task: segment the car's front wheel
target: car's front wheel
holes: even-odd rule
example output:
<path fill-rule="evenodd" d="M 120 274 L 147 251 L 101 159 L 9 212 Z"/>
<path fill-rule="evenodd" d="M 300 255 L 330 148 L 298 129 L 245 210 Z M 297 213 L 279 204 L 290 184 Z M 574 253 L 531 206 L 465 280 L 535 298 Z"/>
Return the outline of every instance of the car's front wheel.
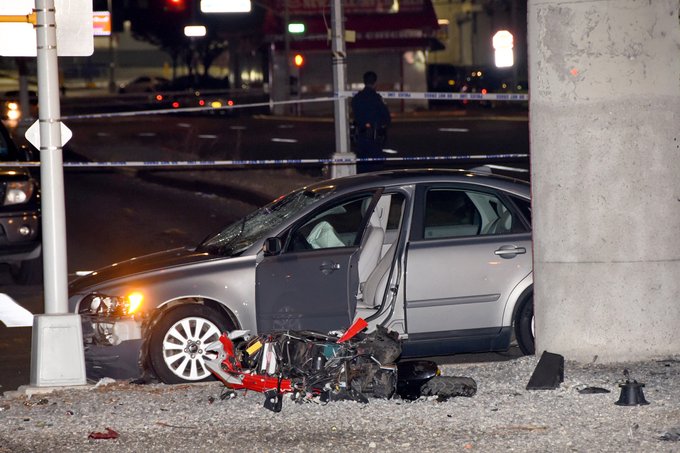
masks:
<path fill-rule="evenodd" d="M 217 356 L 216 347 L 221 333 L 233 329 L 230 322 L 213 309 L 204 305 L 191 304 L 177 307 L 172 309 L 159 320 L 154 327 L 149 342 L 149 358 L 154 371 L 161 381 L 168 384 L 195 382 L 210 380 L 212 376 L 205 363 Z"/>
<path fill-rule="evenodd" d="M 533 297 L 531 296 L 522 302 L 522 304 L 517 312 L 515 323 L 515 335 L 519 347 L 522 352 L 527 355 L 531 355 L 535 353 L 535 340 L 534 317 Z"/>

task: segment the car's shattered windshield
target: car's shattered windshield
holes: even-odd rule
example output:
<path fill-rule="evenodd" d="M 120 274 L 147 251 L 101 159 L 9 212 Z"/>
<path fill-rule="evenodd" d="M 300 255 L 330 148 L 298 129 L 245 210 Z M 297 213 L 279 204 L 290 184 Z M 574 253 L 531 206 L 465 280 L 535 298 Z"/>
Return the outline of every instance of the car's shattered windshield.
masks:
<path fill-rule="evenodd" d="M 259 239 L 263 238 L 269 232 L 274 230 L 289 219 L 298 215 L 308 206 L 327 196 L 333 192 L 334 186 L 325 186 L 312 189 L 303 188 L 286 195 L 251 213 L 242 219 L 232 224 L 217 234 L 207 239 L 199 246 L 199 250 L 203 250 L 221 255 L 232 256 L 242 252 Z"/>

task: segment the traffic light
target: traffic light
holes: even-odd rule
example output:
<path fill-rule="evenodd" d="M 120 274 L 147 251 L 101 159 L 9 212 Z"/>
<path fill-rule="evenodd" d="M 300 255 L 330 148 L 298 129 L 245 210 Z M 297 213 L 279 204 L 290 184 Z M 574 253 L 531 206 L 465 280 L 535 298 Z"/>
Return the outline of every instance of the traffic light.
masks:
<path fill-rule="evenodd" d="M 188 0 L 164 0 L 165 4 L 164 5 L 164 9 L 165 11 L 176 12 L 180 12 L 185 11 L 187 7 L 186 2 Z"/>
<path fill-rule="evenodd" d="M 305 61 L 303 55 L 301 54 L 295 54 L 293 58 L 293 62 L 296 67 L 299 68 L 303 66 Z"/>

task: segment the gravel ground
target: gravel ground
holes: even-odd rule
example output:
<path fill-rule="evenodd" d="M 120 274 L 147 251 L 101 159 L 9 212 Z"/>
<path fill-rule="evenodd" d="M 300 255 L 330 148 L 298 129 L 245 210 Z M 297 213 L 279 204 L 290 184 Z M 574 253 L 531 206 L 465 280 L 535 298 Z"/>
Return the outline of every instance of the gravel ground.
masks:
<path fill-rule="evenodd" d="M 297 404 L 286 398 L 281 413 L 274 413 L 262 407 L 263 395 L 252 392 L 239 392 L 234 399 L 219 399 L 224 386 L 217 382 L 191 385 L 136 385 L 121 381 L 79 389 L 61 389 L 48 394 L 30 394 L 30 388 L 6 393 L 0 401 L 0 452 L 108 452 L 237 451 L 270 452 L 419 451 L 624 452 L 680 452 L 680 402 L 680 357 L 637 363 L 608 365 L 565 363 L 565 382 L 556 390 L 527 391 L 526 386 L 539 357 L 524 357 L 506 362 L 441 365 L 442 374 L 473 377 L 479 386 L 474 397 L 459 397 L 440 402 L 432 397 L 413 401 L 372 399 L 368 404 L 342 402 Z M 630 378 L 645 384 L 644 396 L 651 404 L 643 406 L 619 406 L 614 404 L 619 398 L 624 369 L 630 370 Z M 105 432 L 108 427 L 118 433 L 117 439 L 89 439 L 91 432 Z M 608 389 L 611 393 L 581 394 L 577 390 L 592 386 Z"/>

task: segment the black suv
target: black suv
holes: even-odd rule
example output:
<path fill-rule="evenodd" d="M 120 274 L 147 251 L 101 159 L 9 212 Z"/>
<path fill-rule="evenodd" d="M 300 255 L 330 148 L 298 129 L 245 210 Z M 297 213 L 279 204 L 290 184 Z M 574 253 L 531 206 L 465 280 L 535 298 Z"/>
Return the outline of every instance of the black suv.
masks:
<path fill-rule="evenodd" d="M 28 148 L 18 147 L 3 124 L 0 122 L 0 264 L 9 264 L 11 273 L 17 283 L 26 284 L 34 284 L 42 282 L 42 255 L 40 225 L 40 196 L 38 183 L 27 167 L 13 167 L 5 163 L 9 162 L 30 161 L 33 154 Z"/>

